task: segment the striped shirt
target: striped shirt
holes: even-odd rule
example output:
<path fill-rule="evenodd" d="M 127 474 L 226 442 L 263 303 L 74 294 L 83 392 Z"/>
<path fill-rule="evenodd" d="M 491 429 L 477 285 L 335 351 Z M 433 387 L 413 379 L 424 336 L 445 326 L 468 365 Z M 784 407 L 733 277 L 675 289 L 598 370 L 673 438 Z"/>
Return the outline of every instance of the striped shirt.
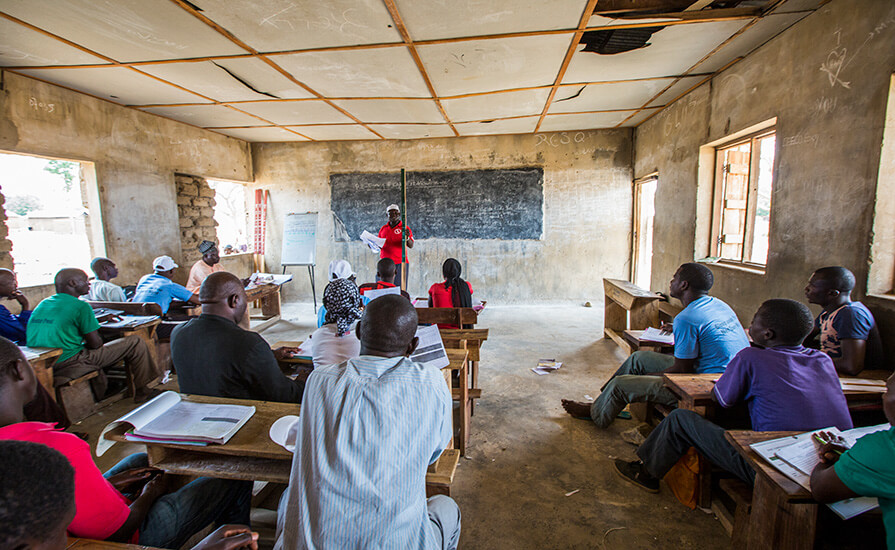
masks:
<path fill-rule="evenodd" d="M 425 490 L 426 467 L 440 456 L 451 436 L 451 397 L 441 371 L 402 358 L 387 358 L 364 355 L 339 364 L 315 369 L 307 381 L 299 422 L 296 426 L 296 446 L 287 496 L 281 501 L 276 550 L 316 549 L 433 549 L 441 545 L 428 517 Z"/>

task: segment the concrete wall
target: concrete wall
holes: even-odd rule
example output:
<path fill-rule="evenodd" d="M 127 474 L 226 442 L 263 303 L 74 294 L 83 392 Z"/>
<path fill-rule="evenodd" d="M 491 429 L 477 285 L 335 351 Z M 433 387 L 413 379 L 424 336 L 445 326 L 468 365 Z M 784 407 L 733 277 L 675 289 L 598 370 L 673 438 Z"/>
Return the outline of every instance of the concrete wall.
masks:
<path fill-rule="evenodd" d="M 895 68 L 895 3 L 876 0 L 834 0 L 635 130 L 635 177 L 659 171 L 652 279 L 653 289 L 666 289 L 671 275 L 680 263 L 703 257 L 708 237 L 696 229 L 708 220 L 706 189 L 698 187 L 697 171 L 700 146 L 777 116 L 777 141 L 774 189 L 772 198 L 769 258 L 765 275 L 713 265 L 716 281 L 713 293 L 731 304 L 743 322 L 748 322 L 759 304 L 769 297 L 786 297 L 804 300 L 803 289 L 813 269 L 827 265 L 847 265 L 858 277 L 857 299 L 865 297 L 875 194 L 890 78 Z M 891 345 L 895 343 L 895 301 L 883 298 L 867 298 L 866 303 L 873 309 Z"/>
<path fill-rule="evenodd" d="M 4 73 L 0 99 L 0 150 L 89 162 L 94 163 L 107 255 L 117 263 L 121 272 L 118 284 L 135 283 L 140 276 L 151 271 L 151 258 L 164 254 L 181 258 L 181 242 L 174 179 L 175 172 L 240 181 L 253 180 L 250 150 L 246 142 L 120 106 L 14 74 Z"/>
<path fill-rule="evenodd" d="M 412 141 L 254 144 L 252 150 L 257 185 L 270 190 L 266 254 L 267 270 L 279 271 L 284 216 L 291 212 L 319 211 L 317 250 L 318 301 L 326 282 L 325 272 L 331 259 L 347 259 L 357 272 L 360 283 L 373 280 L 378 256 L 358 242 L 334 242 L 329 177 L 334 172 L 467 169 L 542 166 L 544 170 L 544 231 L 543 240 L 480 240 L 434 239 L 419 240 L 410 252 L 410 293 L 423 296 L 430 285 L 443 279 L 440 266 L 447 257 L 456 257 L 464 267 L 463 277 L 470 281 L 477 297 L 500 303 L 524 303 L 536 301 L 599 300 L 602 295 L 602 277 L 628 277 L 632 202 L 631 165 L 632 142 L 630 129 L 551 134 L 418 140 Z M 310 300 L 310 287 L 305 267 L 296 267 L 294 283 L 284 288 L 286 300 Z M 387 221 L 383 202 L 382 223 Z"/>

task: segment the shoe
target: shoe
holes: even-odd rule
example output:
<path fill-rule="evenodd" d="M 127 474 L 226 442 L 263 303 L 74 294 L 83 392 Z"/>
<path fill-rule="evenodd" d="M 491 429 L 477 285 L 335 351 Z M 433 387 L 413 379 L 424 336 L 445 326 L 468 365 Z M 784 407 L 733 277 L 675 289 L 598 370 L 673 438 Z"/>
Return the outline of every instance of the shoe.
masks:
<path fill-rule="evenodd" d="M 633 445 L 638 446 L 644 443 L 651 430 L 650 424 L 643 423 L 635 427 L 620 433 L 620 436 L 622 440 Z"/>
<path fill-rule="evenodd" d="M 615 459 L 615 470 L 621 478 L 638 487 L 650 493 L 659 493 L 659 480 L 648 474 L 641 461 L 635 461 L 629 462 L 619 459 Z"/>

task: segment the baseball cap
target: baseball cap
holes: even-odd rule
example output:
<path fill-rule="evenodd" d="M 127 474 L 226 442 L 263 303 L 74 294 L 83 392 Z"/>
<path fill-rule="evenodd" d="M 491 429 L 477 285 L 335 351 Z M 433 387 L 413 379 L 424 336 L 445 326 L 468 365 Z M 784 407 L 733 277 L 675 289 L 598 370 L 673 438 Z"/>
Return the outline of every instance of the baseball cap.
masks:
<path fill-rule="evenodd" d="M 170 256 L 165 255 L 157 257 L 153 261 L 153 268 L 156 272 L 160 272 L 167 271 L 171 269 L 179 267 L 173 260 Z"/>
<path fill-rule="evenodd" d="M 400 209 L 398 205 L 396 204 L 390 204 L 387 208 L 387 213 L 392 210 L 396 210 L 400 212 Z"/>

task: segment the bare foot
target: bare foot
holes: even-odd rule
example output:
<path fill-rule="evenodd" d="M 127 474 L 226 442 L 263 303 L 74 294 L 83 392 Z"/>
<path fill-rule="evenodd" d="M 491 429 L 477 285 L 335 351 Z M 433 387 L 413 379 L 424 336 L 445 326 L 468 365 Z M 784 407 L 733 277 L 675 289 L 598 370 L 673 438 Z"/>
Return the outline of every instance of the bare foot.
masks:
<path fill-rule="evenodd" d="M 591 418 L 590 414 L 591 404 L 583 402 L 578 402 L 570 400 L 562 399 L 561 402 L 563 408 L 573 417 L 583 419 L 590 420 Z"/>

